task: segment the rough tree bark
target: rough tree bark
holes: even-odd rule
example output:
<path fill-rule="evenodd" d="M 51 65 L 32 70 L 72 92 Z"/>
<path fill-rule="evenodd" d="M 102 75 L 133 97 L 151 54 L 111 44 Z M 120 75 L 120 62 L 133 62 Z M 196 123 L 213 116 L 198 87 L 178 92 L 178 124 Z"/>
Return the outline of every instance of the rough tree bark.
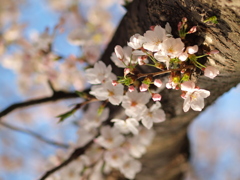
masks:
<path fill-rule="evenodd" d="M 187 17 L 190 24 L 194 25 L 198 25 L 199 34 L 201 37 L 193 40 L 197 45 L 204 44 L 213 49 L 218 49 L 220 53 L 207 59 L 209 64 L 215 64 L 220 71 L 220 75 L 213 80 L 203 77 L 199 77 L 198 84 L 201 88 L 209 90 L 212 95 L 205 100 L 206 106 L 210 105 L 220 96 L 231 88 L 237 85 L 240 81 L 240 45 L 240 35 L 239 31 L 240 25 L 240 1 L 238 0 L 172 0 L 135 0 L 127 7 L 128 11 L 122 20 L 112 40 L 101 58 L 105 63 L 114 65 L 109 58 L 116 44 L 124 46 L 132 35 L 136 33 L 143 34 L 150 26 L 159 24 L 164 26 L 166 22 L 169 22 L 173 29 L 173 34 L 176 34 L 176 26 L 182 17 Z M 143 165 L 143 170 L 138 175 L 136 179 L 143 180 L 177 180 L 182 179 L 184 173 L 186 169 L 189 156 L 189 148 L 187 134 L 187 128 L 189 124 L 199 113 L 190 110 L 188 113 L 183 113 L 182 108 L 183 101 L 180 97 L 180 92 L 172 90 L 163 90 L 161 93 L 163 98 L 161 102 L 164 110 L 167 114 L 167 121 L 156 126 L 157 135 L 151 147 L 149 147 L 148 152 L 142 159 Z M 216 15 L 219 23 L 216 25 L 208 25 L 203 23 L 202 19 Z M 122 72 L 114 68 L 115 73 L 121 74 Z"/>

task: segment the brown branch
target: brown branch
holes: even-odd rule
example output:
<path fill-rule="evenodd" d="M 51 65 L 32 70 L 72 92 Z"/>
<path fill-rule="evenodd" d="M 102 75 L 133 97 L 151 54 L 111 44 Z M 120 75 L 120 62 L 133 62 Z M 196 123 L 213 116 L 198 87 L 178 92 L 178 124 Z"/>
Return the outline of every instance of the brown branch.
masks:
<path fill-rule="evenodd" d="M 8 114 L 14 110 L 16 109 L 25 107 L 38 104 L 49 102 L 55 101 L 63 99 L 75 98 L 80 97 L 74 92 L 70 92 L 56 91 L 52 96 L 41 98 L 36 99 L 23 102 L 13 104 L 8 107 L 2 111 L 0 113 L 0 118 Z"/>
<path fill-rule="evenodd" d="M 67 159 L 59 165 L 46 172 L 39 180 L 44 180 L 52 174 L 57 171 L 64 167 L 74 160 L 76 159 L 86 151 L 86 149 L 92 145 L 93 141 L 92 139 L 91 141 L 87 143 L 84 147 L 82 147 L 75 149 L 73 153 L 70 155 L 68 159 Z"/>
<path fill-rule="evenodd" d="M 5 127 L 15 131 L 18 132 L 26 134 L 36 138 L 39 140 L 49 144 L 52 145 L 58 146 L 62 148 L 68 148 L 70 147 L 66 144 L 60 143 L 46 138 L 30 130 L 20 128 L 12 125 L 5 122 L 0 122 L 1 125 Z"/>
<path fill-rule="evenodd" d="M 184 68 L 173 69 L 157 72 L 149 73 L 141 74 L 143 73 L 138 74 L 137 78 L 139 79 L 140 78 L 148 76 L 152 76 L 155 77 L 155 76 L 164 74 L 169 73 L 173 71 L 180 71 L 184 69 L 190 69 L 195 67 L 192 65 L 188 65 L 190 66 L 182 67 Z"/>

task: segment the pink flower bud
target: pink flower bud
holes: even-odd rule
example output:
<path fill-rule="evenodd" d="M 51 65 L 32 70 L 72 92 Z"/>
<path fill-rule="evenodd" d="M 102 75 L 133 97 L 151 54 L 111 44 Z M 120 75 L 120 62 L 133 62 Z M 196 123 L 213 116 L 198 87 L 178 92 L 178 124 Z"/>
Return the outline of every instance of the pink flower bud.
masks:
<path fill-rule="evenodd" d="M 124 56 L 123 50 L 121 46 L 117 45 L 117 47 L 116 45 L 114 49 L 116 54 L 116 55 L 118 59 L 122 60 Z"/>
<path fill-rule="evenodd" d="M 152 97 L 153 101 L 160 101 L 161 99 L 161 95 L 157 93 L 152 93 Z"/>
<path fill-rule="evenodd" d="M 159 79 L 155 79 L 154 81 L 154 85 L 160 88 L 162 85 L 162 81 Z"/>
<path fill-rule="evenodd" d="M 166 88 L 168 89 L 172 89 L 172 83 L 168 82 L 167 84 L 166 82 Z"/>
<path fill-rule="evenodd" d="M 187 18 L 185 17 L 183 17 L 182 20 L 183 23 L 186 23 L 187 22 Z"/>
<path fill-rule="evenodd" d="M 209 55 L 212 54 L 216 54 L 220 52 L 217 50 L 213 50 L 211 51 L 205 54 Z"/>
<path fill-rule="evenodd" d="M 198 46 L 196 45 L 192 46 L 187 47 L 187 51 L 189 54 L 193 54 L 197 52 L 198 50 Z"/>
<path fill-rule="evenodd" d="M 131 85 L 128 87 L 129 92 L 133 92 L 135 89 L 135 87 Z"/>
<path fill-rule="evenodd" d="M 179 60 L 183 61 L 187 60 L 188 56 L 189 55 L 185 52 L 183 52 L 179 55 L 178 59 L 179 57 Z"/>
<path fill-rule="evenodd" d="M 182 26 L 182 22 L 179 22 L 178 25 L 178 30 L 179 32 Z"/>
<path fill-rule="evenodd" d="M 145 84 L 141 84 L 140 88 L 139 88 L 141 92 L 144 92 L 148 90 L 149 86 L 150 85 Z"/>
<path fill-rule="evenodd" d="M 150 30 L 154 31 L 155 26 L 150 26 Z"/>
<path fill-rule="evenodd" d="M 204 75 L 207 77 L 211 78 L 212 79 L 216 77 L 219 73 L 219 70 L 212 66 L 207 66 L 204 71 Z"/>
<path fill-rule="evenodd" d="M 181 71 L 181 75 L 182 74 L 186 72 L 186 69 L 182 69 Z"/>
<path fill-rule="evenodd" d="M 112 80 L 112 85 L 115 86 L 118 84 L 119 84 L 117 80 Z"/>
<path fill-rule="evenodd" d="M 197 30 L 197 26 L 193 26 L 188 32 L 188 34 L 195 33 Z"/>
<path fill-rule="evenodd" d="M 124 76 L 125 76 L 131 72 L 129 68 L 125 68 L 124 71 Z"/>

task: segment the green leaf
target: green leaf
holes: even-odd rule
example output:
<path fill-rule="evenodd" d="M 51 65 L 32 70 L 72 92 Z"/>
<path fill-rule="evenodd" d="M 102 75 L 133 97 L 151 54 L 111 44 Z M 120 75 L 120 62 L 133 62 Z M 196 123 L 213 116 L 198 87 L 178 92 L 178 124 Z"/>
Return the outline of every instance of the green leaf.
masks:
<path fill-rule="evenodd" d="M 213 16 L 209 18 L 205 20 L 204 19 L 204 23 L 210 22 L 216 24 L 218 23 L 217 18 L 216 16 Z"/>
<path fill-rule="evenodd" d="M 188 74 L 184 74 L 181 80 L 181 82 L 189 81 L 190 77 L 190 75 Z"/>
<path fill-rule="evenodd" d="M 59 118 L 61 119 L 57 122 L 60 123 L 64 121 L 64 120 L 72 115 L 76 112 L 76 109 L 73 109 L 63 114 L 56 116 Z"/>

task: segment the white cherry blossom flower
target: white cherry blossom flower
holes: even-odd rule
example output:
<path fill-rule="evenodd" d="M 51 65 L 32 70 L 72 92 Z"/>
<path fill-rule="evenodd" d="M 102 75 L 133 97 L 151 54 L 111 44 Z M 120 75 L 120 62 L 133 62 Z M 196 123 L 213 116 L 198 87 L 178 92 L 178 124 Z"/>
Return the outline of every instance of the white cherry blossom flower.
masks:
<path fill-rule="evenodd" d="M 162 26 L 157 25 L 157 27 L 156 25 L 153 31 L 150 30 L 145 33 L 144 36 L 146 40 L 146 43 L 143 44 L 143 47 L 148 50 L 153 52 L 157 52 L 157 51 L 161 50 L 162 44 L 163 41 L 167 38 L 166 34 L 166 30 L 161 27 Z"/>
<path fill-rule="evenodd" d="M 152 105 L 150 109 L 145 109 L 145 110 L 142 115 L 142 121 L 141 121 L 146 128 L 151 129 L 153 125 L 153 122 L 157 123 L 165 121 L 166 116 L 163 110 L 161 109 L 159 109 L 161 105 L 159 102 L 156 102 L 156 103 Z"/>
<path fill-rule="evenodd" d="M 104 159 L 107 164 L 114 168 L 118 168 L 120 167 L 130 158 L 128 152 L 122 148 L 118 148 L 108 151 L 106 151 L 104 155 Z"/>
<path fill-rule="evenodd" d="M 97 84 L 104 83 L 106 80 L 111 81 L 109 80 L 114 80 L 116 79 L 116 75 L 115 75 L 111 72 L 112 70 L 112 68 L 110 64 L 107 68 L 106 65 L 101 61 L 97 61 L 99 62 L 95 63 L 94 68 L 87 69 L 85 72 L 86 72 L 86 78 L 89 83 L 93 84 Z"/>
<path fill-rule="evenodd" d="M 128 139 L 125 145 L 129 152 L 129 154 L 135 158 L 141 158 L 142 156 L 146 151 L 146 145 L 142 143 L 141 144 L 141 140 L 139 136 L 135 136 L 133 137 Z M 141 137 L 144 138 L 146 137 Z"/>
<path fill-rule="evenodd" d="M 118 47 L 117 50 L 117 55 L 116 53 L 116 49 L 115 47 L 115 52 L 113 52 L 111 56 L 111 60 L 115 63 L 115 65 L 122 68 L 127 68 L 125 67 L 131 64 L 129 63 L 133 64 L 137 64 L 137 60 L 138 56 L 134 55 L 132 55 L 132 48 L 128 46 L 124 46 L 122 49 L 122 53 L 121 51 Z"/>
<path fill-rule="evenodd" d="M 97 99 L 102 100 L 106 100 L 108 99 L 110 103 L 112 103 L 114 105 L 119 105 L 121 102 L 123 98 L 123 92 L 124 86 L 122 84 L 118 84 L 115 86 L 113 86 L 111 82 L 107 82 L 104 84 L 100 85 L 96 85 L 92 86 L 90 93 L 90 94 L 94 95 Z"/>
<path fill-rule="evenodd" d="M 144 42 L 145 42 L 145 38 L 139 34 L 136 34 L 132 36 L 131 35 L 130 42 L 127 43 L 128 45 L 129 46 L 136 50 L 137 49 L 141 48 Z"/>
<path fill-rule="evenodd" d="M 139 122 L 135 119 L 133 118 L 129 118 L 125 120 L 117 119 L 113 119 L 112 122 L 114 122 L 114 127 L 120 131 L 122 133 L 127 134 L 131 132 L 136 135 L 137 133 L 138 135 L 138 131 L 137 127 L 139 126 Z"/>
<path fill-rule="evenodd" d="M 125 113 L 129 116 L 131 117 L 135 117 L 135 118 L 139 116 L 143 111 L 146 107 L 146 105 L 144 104 L 148 103 L 149 100 L 151 96 L 149 95 L 151 94 L 144 92 L 143 94 L 142 92 L 140 93 L 137 91 L 129 92 L 129 90 L 123 98 L 122 105 L 125 109 Z"/>
<path fill-rule="evenodd" d="M 164 51 L 158 51 L 158 52 L 154 54 L 154 58 L 160 62 L 162 62 L 166 64 L 167 69 L 169 69 L 170 59 L 165 53 L 162 52 Z"/>
<path fill-rule="evenodd" d="M 192 81 L 187 81 L 181 84 L 181 90 L 183 91 L 187 91 L 186 95 L 184 97 L 185 101 L 184 99 L 183 111 L 186 112 L 191 108 L 196 111 L 201 111 L 204 107 L 204 98 L 208 97 L 210 94 L 210 92 L 206 90 L 202 89 L 196 89 L 195 87 L 195 83 Z"/>
<path fill-rule="evenodd" d="M 136 175 L 136 173 L 137 173 L 141 171 L 141 163 L 138 161 L 132 158 L 133 159 L 131 159 L 127 161 L 120 167 L 120 171 L 126 178 L 130 179 L 134 179 Z"/>
<path fill-rule="evenodd" d="M 212 79 L 216 77 L 219 73 L 219 70 L 212 66 L 207 66 L 204 71 L 204 76 L 208 77 Z"/>
<path fill-rule="evenodd" d="M 151 143 L 155 135 L 155 131 L 154 133 L 153 129 L 151 129 L 149 130 L 141 126 L 139 129 L 139 133 L 138 136 L 140 144 L 142 144 L 146 146 L 149 146 Z"/>
<path fill-rule="evenodd" d="M 101 146 L 107 149 L 111 149 L 119 147 L 125 140 L 124 136 L 119 133 L 115 128 L 111 128 L 110 126 L 105 126 L 100 129 L 101 135 L 95 139 L 95 142 Z"/>
<path fill-rule="evenodd" d="M 163 54 L 170 56 L 172 58 L 178 57 L 183 51 L 184 47 L 184 44 L 180 38 L 169 38 L 162 42 L 162 48 Z"/>

